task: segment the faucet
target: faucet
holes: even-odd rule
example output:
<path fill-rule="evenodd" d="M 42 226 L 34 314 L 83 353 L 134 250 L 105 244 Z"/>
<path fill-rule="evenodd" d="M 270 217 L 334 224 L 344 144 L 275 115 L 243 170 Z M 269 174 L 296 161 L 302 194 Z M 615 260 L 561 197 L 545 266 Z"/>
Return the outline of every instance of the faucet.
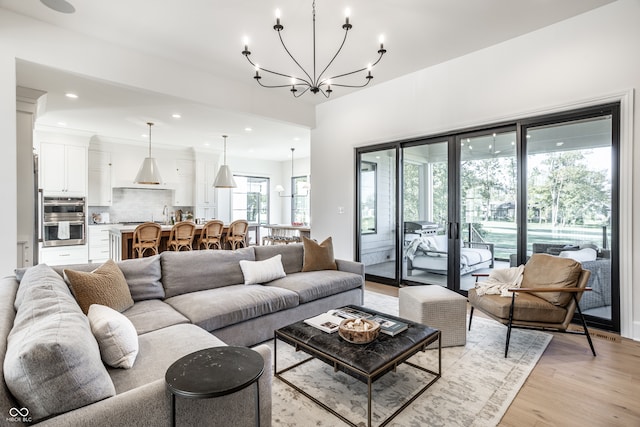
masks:
<path fill-rule="evenodd" d="M 168 217 L 169 213 L 167 205 L 164 205 L 163 210 L 164 223 L 166 226 L 169 222 L 169 218 Z"/>

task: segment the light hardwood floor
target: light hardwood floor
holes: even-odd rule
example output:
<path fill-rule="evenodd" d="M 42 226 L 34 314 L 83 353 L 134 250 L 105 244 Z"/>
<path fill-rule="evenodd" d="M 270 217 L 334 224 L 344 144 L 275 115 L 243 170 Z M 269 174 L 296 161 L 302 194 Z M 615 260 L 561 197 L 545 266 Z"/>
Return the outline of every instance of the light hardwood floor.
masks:
<path fill-rule="evenodd" d="M 585 336 L 556 333 L 536 366 L 512 403 L 498 426 L 505 427 L 549 426 L 580 427 L 640 426 L 640 343 L 614 335 L 590 329 L 593 333 L 597 357 L 592 357 Z M 398 297 L 398 288 L 366 281 L 366 290 Z"/>

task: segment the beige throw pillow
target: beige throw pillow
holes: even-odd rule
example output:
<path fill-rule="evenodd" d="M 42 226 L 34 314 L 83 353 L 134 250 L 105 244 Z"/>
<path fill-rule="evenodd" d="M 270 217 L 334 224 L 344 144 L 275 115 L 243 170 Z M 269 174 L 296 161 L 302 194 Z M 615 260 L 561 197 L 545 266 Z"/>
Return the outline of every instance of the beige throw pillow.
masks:
<path fill-rule="evenodd" d="M 337 270 L 337 266 L 334 257 L 332 242 L 332 238 L 329 237 L 319 244 L 313 240 L 303 236 L 303 246 L 304 248 L 302 272 L 324 270 Z"/>
<path fill-rule="evenodd" d="M 106 364 L 113 367 L 128 369 L 132 367 L 138 353 L 139 347 L 137 332 L 131 321 L 124 315 L 106 306 L 96 304 L 92 304 L 89 309 L 87 316 L 88 317 L 92 332 L 98 343 L 102 360 Z"/>
<path fill-rule="evenodd" d="M 92 272 L 83 272 L 65 269 L 64 272 L 69 282 L 74 295 L 83 312 L 87 315 L 90 305 L 95 304 L 105 305 L 117 311 L 121 312 L 131 307 L 134 303 L 126 280 L 122 272 L 113 260 L 108 260 L 101 266 Z"/>

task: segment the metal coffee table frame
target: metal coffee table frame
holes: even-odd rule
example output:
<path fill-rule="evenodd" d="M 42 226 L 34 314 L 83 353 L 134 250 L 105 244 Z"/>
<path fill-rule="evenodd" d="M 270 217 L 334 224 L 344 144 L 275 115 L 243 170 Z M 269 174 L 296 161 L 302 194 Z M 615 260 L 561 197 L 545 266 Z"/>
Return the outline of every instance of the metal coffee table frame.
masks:
<path fill-rule="evenodd" d="M 305 396 L 349 425 L 356 427 L 359 426 L 285 378 L 281 374 L 293 369 L 314 359 L 320 360 L 334 367 L 334 371 L 340 370 L 361 380 L 367 384 L 368 393 L 367 400 L 367 426 L 372 427 L 372 386 L 373 382 L 391 370 L 395 371 L 398 365 L 404 363 L 418 370 L 434 375 L 434 378 L 418 391 L 398 409 L 381 423 L 380 427 L 385 426 L 422 394 L 441 377 L 441 333 L 438 329 L 432 334 L 417 342 L 395 357 L 389 360 L 382 366 L 372 372 L 366 372 L 350 365 L 337 357 L 333 357 L 326 353 L 320 348 L 315 348 L 301 341 L 294 336 L 284 333 L 278 329 L 274 333 L 274 376 Z M 296 351 L 302 350 L 311 356 L 279 371 L 277 365 L 277 345 L 278 339 L 294 347 Z M 438 340 L 438 368 L 437 372 L 415 364 L 407 360 L 419 351 L 425 351 L 427 346 Z M 354 345 L 346 342 L 345 345 Z"/>

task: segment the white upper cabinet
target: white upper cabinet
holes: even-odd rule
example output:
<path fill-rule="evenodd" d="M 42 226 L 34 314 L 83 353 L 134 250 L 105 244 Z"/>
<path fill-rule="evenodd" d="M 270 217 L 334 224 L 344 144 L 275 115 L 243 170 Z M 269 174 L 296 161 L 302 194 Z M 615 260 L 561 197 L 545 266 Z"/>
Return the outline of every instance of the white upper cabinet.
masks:
<path fill-rule="evenodd" d="M 40 185 L 44 192 L 50 195 L 69 196 L 86 196 L 87 178 L 87 148 L 82 146 L 68 145 L 57 143 L 48 143 L 44 142 L 40 144 L 40 169 L 39 173 Z"/>
<path fill-rule="evenodd" d="M 88 150 L 88 187 L 87 202 L 89 206 L 112 206 L 111 157 L 111 153 L 103 151 L 93 150 Z"/>
<path fill-rule="evenodd" d="M 173 202 L 174 206 L 193 206 L 194 180 L 194 160 L 178 159 L 176 162 L 176 170 L 177 180 L 174 192 L 174 200 Z"/>

